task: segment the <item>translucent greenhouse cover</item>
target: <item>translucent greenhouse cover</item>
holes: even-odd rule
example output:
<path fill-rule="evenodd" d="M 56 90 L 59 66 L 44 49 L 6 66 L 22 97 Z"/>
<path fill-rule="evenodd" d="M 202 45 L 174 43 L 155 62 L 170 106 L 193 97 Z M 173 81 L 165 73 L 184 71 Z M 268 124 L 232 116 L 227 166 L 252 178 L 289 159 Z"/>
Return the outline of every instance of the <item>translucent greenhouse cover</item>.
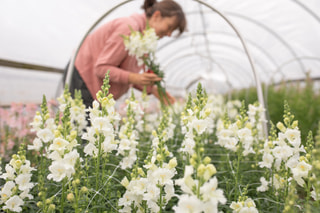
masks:
<path fill-rule="evenodd" d="M 306 78 L 307 73 L 313 78 L 320 78 L 320 0 L 314 0 L 206 0 L 201 1 L 187 0 L 177 0 L 183 8 L 187 16 L 188 26 L 188 31 L 178 38 L 165 38 L 159 41 L 157 56 L 165 73 L 166 86 L 173 95 L 184 97 L 200 81 L 209 92 L 224 93 L 234 89 L 244 88 L 256 85 L 256 80 L 267 83 L 277 83 L 283 80 L 302 80 Z M 141 13 L 142 0 L 131 1 L 109 0 L 56 0 L 52 1 L 34 0 L 23 1 L 19 0 L 0 0 L 0 60 L 44 66 L 63 70 L 90 28 L 102 17 L 107 13 L 111 11 L 97 26 L 109 20 L 137 12 Z M 9 67 L 0 65 L 0 105 L 7 105 L 13 102 L 33 102 L 40 103 L 44 94 L 49 100 L 58 96 L 61 91 L 62 73 Z"/>

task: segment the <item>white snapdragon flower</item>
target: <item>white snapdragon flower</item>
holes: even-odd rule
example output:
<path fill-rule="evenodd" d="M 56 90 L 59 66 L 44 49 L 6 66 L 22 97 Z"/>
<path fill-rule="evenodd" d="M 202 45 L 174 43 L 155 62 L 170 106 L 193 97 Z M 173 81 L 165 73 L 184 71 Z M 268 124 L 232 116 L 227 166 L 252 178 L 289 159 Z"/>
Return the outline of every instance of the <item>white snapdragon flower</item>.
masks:
<path fill-rule="evenodd" d="M 62 160 L 62 157 L 58 151 L 55 151 L 51 152 L 49 155 L 48 153 L 48 158 L 54 161 L 58 161 Z"/>
<path fill-rule="evenodd" d="M 160 208 L 157 203 L 156 201 L 152 200 L 147 200 L 147 205 L 149 209 L 152 213 L 156 213 L 160 212 Z M 141 211 L 141 213 L 145 212 L 143 211 Z"/>
<path fill-rule="evenodd" d="M 134 164 L 137 159 L 137 158 L 136 154 L 132 154 L 134 155 L 131 155 L 124 157 L 120 163 L 121 168 L 124 169 L 131 168 L 133 164 Z"/>
<path fill-rule="evenodd" d="M 137 195 L 141 195 L 141 196 L 146 192 L 147 188 L 147 187 L 149 184 L 149 182 L 147 178 L 141 178 L 139 179 L 138 179 L 130 181 L 129 185 L 128 185 L 127 189 Z"/>
<path fill-rule="evenodd" d="M 193 130 L 194 128 L 199 135 L 200 135 L 204 133 L 209 125 L 209 122 L 207 120 L 199 119 L 194 119 L 190 124 L 190 128 L 191 126 Z"/>
<path fill-rule="evenodd" d="M 260 178 L 261 186 L 260 185 L 257 189 L 257 191 L 262 192 L 264 192 L 268 190 L 268 188 L 269 182 L 264 178 L 266 177 L 262 177 Z"/>
<path fill-rule="evenodd" d="M 239 129 L 237 132 L 237 136 L 242 140 L 243 140 L 249 137 L 252 137 L 252 133 L 250 129 L 248 128 L 241 128 L 243 129 Z"/>
<path fill-rule="evenodd" d="M 298 129 L 290 129 L 288 128 L 284 134 L 286 138 L 289 142 L 291 144 L 295 147 L 299 147 L 301 143 L 301 139 L 300 132 Z"/>
<path fill-rule="evenodd" d="M 264 153 L 262 159 L 262 161 L 257 163 L 260 164 L 258 165 L 262 168 L 266 167 L 267 168 L 271 168 L 273 163 L 274 159 L 273 155 L 269 153 Z"/>
<path fill-rule="evenodd" d="M 113 127 L 111 123 L 110 124 L 110 119 L 109 119 L 106 117 L 96 117 L 92 122 L 92 127 L 97 131 L 100 133 L 109 132 L 113 132 Z"/>
<path fill-rule="evenodd" d="M 185 193 L 189 194 L 193 194 L 192 189 L 196 184 L 196 182 L 197 181 L 193 180 L 192 175 L 194 171 L 193 167 L 189 165 L 188 164 L 185 168 L 185 170 L 184 177 L 175 181 L 175 184 L 180 186 L 182 191 Z"/>
<path fill-rule="evenodd" d="M 157 201 L 158 197 L 159 199 L 160 193 L 160 188 L 155 184 L 149 184 L 147 187 L 146 193 L 143 195 L 143 199 L 148 201 L 149 200 Z"/>
<path fill-rule="evenodd" d="M 75 150 L 73 150 L 70 152 L 64 155 L 63 160 L 65 163 L 73 167 L 74 167 L 78 159 L 82 160 L 80 158 L 79 152 L 78 154 L 77 150 L 73 149 Z"/>
<path fill-rule="evenodd" d="M 275 188 L 277 190 L 284 187 L 285 186 L 286 180 L 282 177 L 279 176 L 275 174 L 272 179 L 268 182 L 273 183 L 273 185 Z"/>
<path fill-rule="evenodd" d="M 195 142 L 193 138 L 191 137 L 186 137 L 183 141 L 181 147 L 182 145 L 181 151 L 184 152 L 189 153 L 187 154 L 192 155 L 194 152 Z"/>
<path fill-rule="evenodd" d="M 102 144 L 102 148 L 104 152 L 104 153 L 108 153 L 114 151 L 112 150 L 116 150 L 118 146 L 115 140 L 114 141 L 114 136 L 112 135 L 105 135 L 105 139 L 102 143 L 101 146 Z"/>
<path fill-rule="evenodd" d="M 230 206 L 231 209 L 233 209 L 233 213 L 258 213 L 258 211 L 254 202 L 251 198 L 246 198 L 248 199 L 243 202 L 232 202 Z"/>
<path fill-rule="evenodd" d="M 52 151 L 56 151 L 60 153 L 60 154 L 63 153 L 66 147 L 69 143 L 68 141 L 62 138 L 56 138 L 52 141 L 54 142 L 49 146 L 49 150 Z"/>
<path fill-rule="evenodd" d="M 177 213 L 201 213 L 203 210 L 203 203 L 194 195 L 190 195 L 184 194 L 180 196 L 179 195 L 179 200 L 176 207 L 175 205 L 173 208 L 173 210 Z"/>
<path fill-rule="evenodd" d="M 39 138 L 35 138 L 33 141 L 33 145 L 27 145 L 27 149 L 30 150 L 40 151 L 40 149 L 41 149 L 43 145 L 41 140 Z"/>
<path fill-rule="evenodd" d="M 171 184 L 166 184 L 164 188 L 165 194 L 165 198 L 168 202 L 175 194 L 174 184 L 173 183 Z"/>
<path fill-rule="evenodd" d="M 13 181 L 9 181 L 5 183 L 1 191 L 0 190 L 1 201 L 0 199 L 0 204 L 5 202 L 6 201 L 10 198 L 12 194 L 12 190 L 15 186 L 15 183 Z"/>
<path fill-rule="evenodd" d="M 30 123 L 31 127 L 32 127 L 31 130 L 32 131 L 36 131 L 40 130 L 40 128 L 42 124 L 42 119 L 41 115 L 35 115 L 33 120 L 34 121 Z"/>
<path fill-rule="evenodd" d="M 22 210 L 21 206 L 25 203 L 23 201 L 19 196 L 15 195 L 13 196 L 5 202 L 5 207 L 4 205 L 3 209 L 7 209 L 13 212 L 21 212 Z"/>
<path fill-rule="evenodd" d="M 54 135 L 52 131 L 53 130 L 51 130 L 47 128 L 43 128 L 45 129 L 40 129 L 37 133 L 37 137 L 41 139 L 43 141 L 41 142 L 47 143 L 52 140 L 54 139 Z"/>
<path fill-rule="evenodd" d="M 238 148 L 237 146 L 239 141 L 238 142 L 238 138 L 232 137 L 229 138 L 229 139 L 225 141 L 225 145 L 224 146 L 225 148 L 230 150 L 234 152 L 236 152 Z"/>
<path fill-rule="evenodd" d="M 243 206 L 242 202 L 235 202 L 233 200 L 230 206 L 230 207 L 233 211 L 233 213 L 237 213 L 241 211 L 240 210 L 244 207 Z"/>
<path fill-rule="evenodd" d="M 166 184 L 171 184 L 173 183 L 172 179 L 174 176 L 176 172 L 175 169 L 162 168 L 158 168 L 154 171 L 148 171 L 148 178 L 152 183 L 159 184 L 162 186 L 163 186 Z"/>
<path fill-rule="evenodd" d="M 29 189 L 29 190 L 35 185 L 29 181 L 31 181 L 31 178 L 32 174 L 19 174 L 15 179 L 16 184 L 18 184 L 18 186 L 19 190 L 24 191 Z"/>
<path fill-rule="evenodd" d="M 122 197 L 122 198 L 119 199 L 118 205 L 121 206 L 130 206 L 133 201 L 135 200 L 135 196 L 133 192 L 132 194 L 132 192 L 127 190 Z"/>
<path fill-rule="evenodd" d="M 49 170 L 51 173 L 46 177 L 50 180 L 51 179 L 55 181 L 56 182 L 60 182 L 66 177 L 70 178 L 71 176 L 74 172 L 74 168 L 71 166 L 66 164 L 62 161 L 53 161 L 51 165 L 49 166 Z"/>
<path fill-rule="evenodd" d="M 218 185 L 218 181 L 216 177 L 209 179 L 209 182 L 204 183 L 200 188 L 200 193 L 201 193 L 203 197 L 203 201 L 208 201 L 208 200 L 215 205 L 216 205 L 219 203 L 225 204 L 227 200 L 223 194 L 223 192 L 221 189 L 217 189 Z"/>
<path fill-rule="evenodd" d="M 293 150 L 290 146 L 286 145 L 282 145 L 284 146 L 277 146 L 272 150 L 272 154 L 273 152 L 274 157 L 282 161 L 286 161 L 289 157 L 293 155 Z"/>
<path fill-rule="evenodd" d="M 305 182 L 304 181 L 302 178 L 307 178 L 308 176 L 309 171 L 312 169 L 312 166 L 304 161 L 302 161 L 298 163 L 298 165 L 294 168 L 292 168 L 292 171 L 294 180 L 296 180 L 299 185 L 303 187 Z"/>
<path fill-rule="evenodd" d="M 24 191 L 20 193 L 19 197 L 22 199 L 28 198 L 29 199 L 33 199 L 34 198 L 32 194 L 30 194 L 30 189 L 28 189 L 24 190 Z"/>
<path fill-rule="evenodd" d="M 92 143 L 88 143 L 84 148 L 84 152 L 87 157 L 87 155 L 92 156 L 97 156 L 99 151 L 96 146 Z"/>
<path fill-rule="evenodd" d="M 15 169 L 11 166 L 8 164 L 6 164 L 5 169 L 6 172 L 1 175 L 0 178 L 5 179 L 13 180 L 15 177 Z"/>

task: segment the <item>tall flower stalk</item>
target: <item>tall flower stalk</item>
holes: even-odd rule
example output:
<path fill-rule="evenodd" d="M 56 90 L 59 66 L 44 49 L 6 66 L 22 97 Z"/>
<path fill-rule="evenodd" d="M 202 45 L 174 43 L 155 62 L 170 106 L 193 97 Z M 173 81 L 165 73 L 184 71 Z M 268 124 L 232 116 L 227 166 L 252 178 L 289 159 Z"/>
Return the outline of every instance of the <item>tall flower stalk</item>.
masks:
<path fill-rule="evenodd" d="M 189 163 L 186 164 L 183 178 L 176 180 L 176 184 L 180 186 L 182 191 L 182 195 L 178 195 L 179 199 L 178 204 L 172 208 L 178 213 L 187 212 L 218 212 L 218 203 L 225 204 L 226 200 L 222 190 L 218 188 L 218 181 L 216 177 L 212 177 L 217 173 L 215 166 L 211 162 L 211 158 L 205 155 L 205 150 L 204 146 L 207 141 L 204 138 L 208 129 L 208 128 L 212 121 L 210 116 L 211 110 L 207 106 L 207 94 L 200 84 L 198 84 L 196 98 L 192 99 L 190 94 L 184 111 L 182 114 L 182 124 L 186 133 L 186 136 L 181 149 L 185 154 L 187 159 L 189 159 Z"/>

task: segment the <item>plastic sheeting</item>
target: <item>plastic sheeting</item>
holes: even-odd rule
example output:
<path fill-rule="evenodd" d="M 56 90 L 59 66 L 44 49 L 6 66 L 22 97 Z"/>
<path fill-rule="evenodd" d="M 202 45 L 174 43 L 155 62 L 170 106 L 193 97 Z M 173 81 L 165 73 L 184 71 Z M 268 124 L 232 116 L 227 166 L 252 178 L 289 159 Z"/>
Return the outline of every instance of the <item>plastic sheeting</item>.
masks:
<path fill-rule="evenodd" d="M 241 1 L 233 0 L 218 1 L 208 0 L 203 1 L 223 14 L 235 27 L 243 38 L 253 59 L 255 69 L 261 82 L 276 83 L 282 80 L 299 80 L 305 78 L 307 72 L 314 78 L 320 78 L 320 17 L 320 0 L 245 0 Z M 188 19 L 188 31 L 178 38 L 165 38 L 160 41 L 157 56 L 166 74 L 166 86 L 173 95 L 180 96 L 185 96 L 187 92 L 193 89 L 197 82 L 201 82 L 209 92 L 223 93 L 233 89 L 243 88 L 255 85 L 255 80 L 246 54 L 237 34 L 226 20 L 208 7 L 196 1 L 190 0 L 177 0 L 183 7 Z M 94 0 L 90 1 L 78 0 L 61 1 L 63 0 L 48 1 L 32 0 L 27 1 L 9 0 L 2 0 L 0 4 L 0 24 L 1 28 L 0 41 L 0 59 L 5 59 L 21 62 L 47 66 L 63 69 L 88 29 L 104 14 L 112 8 L 123 1 L 115 0 Z M 41 102 L 42 94 L 46 95 L 48 99 L 56 97 L 61 79 L 61 74 L 4 67 L 0 66 L 0 106 L 14 102 Z M 102 23 L 114 18 L 136 12 L 143 12 L 140 8 L 142 1 L 136 0 L 121 6 L 104 19 Z"/>

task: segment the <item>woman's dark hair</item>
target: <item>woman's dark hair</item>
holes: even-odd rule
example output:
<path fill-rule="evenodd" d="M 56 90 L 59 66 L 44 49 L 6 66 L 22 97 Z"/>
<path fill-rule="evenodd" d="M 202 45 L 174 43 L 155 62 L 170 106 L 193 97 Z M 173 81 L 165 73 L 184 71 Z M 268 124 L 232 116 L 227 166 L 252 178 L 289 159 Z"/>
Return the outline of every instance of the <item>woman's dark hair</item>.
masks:
<path fill-rule="evenodd" d="M 179 35 L 183 33 L 185 31 L 186 27 L 186 18 L 184 13 L 180 5 L 174 1 L 172 0 L 163 0 L 159 2 L 156 1 L 158 0 L 145 0 L 143 6 L 142 4 L 142 9 L 144 9 L 146 15 L 149 19 L 152 16 L 155 11 L 160 11 L 161 15 L 164 17 L 170 17 L 175 16 L 177 19 L 175 29 L 179 29 Z"/>

